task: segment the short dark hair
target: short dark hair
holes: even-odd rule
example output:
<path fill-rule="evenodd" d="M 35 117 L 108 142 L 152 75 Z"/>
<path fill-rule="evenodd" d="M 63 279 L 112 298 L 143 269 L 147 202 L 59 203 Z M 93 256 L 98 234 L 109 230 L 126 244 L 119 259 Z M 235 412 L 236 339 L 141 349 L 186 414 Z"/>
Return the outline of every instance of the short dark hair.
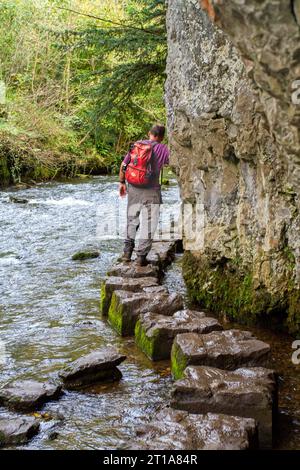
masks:
<path fill-rule="evenodd" d="M 160 137 L 158 138 L 163 139 L 165 135 L 165 126 L 161 125 L 155 125 L 151 128 L 150 133 L 155 137 Z"/>

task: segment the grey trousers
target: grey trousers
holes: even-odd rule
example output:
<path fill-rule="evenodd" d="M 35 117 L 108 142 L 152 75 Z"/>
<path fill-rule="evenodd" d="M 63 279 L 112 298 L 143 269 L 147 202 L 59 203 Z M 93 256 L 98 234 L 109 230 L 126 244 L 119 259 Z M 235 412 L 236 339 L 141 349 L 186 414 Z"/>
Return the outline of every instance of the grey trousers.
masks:
<path fill-rule="evenodd" d="M 146 256 L 149 252 L 151 248 L 153 239 L 159 220 L 159 213 L 161 201 L 161 189 L 141 188 L 130 185 L 128 185 L 127 225 L 127 231 L 124 249 L 125 252 L 131 252 L 134 248 L 138 229 L 140 228 L 138 244 L 136 251 L 138 256 Z"/>

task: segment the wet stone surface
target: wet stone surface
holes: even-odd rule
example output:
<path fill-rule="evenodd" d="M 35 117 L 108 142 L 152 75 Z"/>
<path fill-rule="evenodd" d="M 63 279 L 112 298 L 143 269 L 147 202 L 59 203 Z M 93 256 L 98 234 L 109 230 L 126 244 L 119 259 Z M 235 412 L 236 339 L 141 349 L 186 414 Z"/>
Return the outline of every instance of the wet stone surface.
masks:
<path fill-rule="evenodd" d="M 129 263 L 120 263 L 113 266 L 111 270 L 106 273 L 110 276 L 129 278 L 136 278 L 153 277 L 157 278 L 160 276 L 160 272 L 159 267 L 154 265 L 150 264 L 146 266 L 138 266 L 133 261 Z"/>
<path fill-rule="evenodd" d="M 61 385 L 53 382 L 47 382 L 43 383 L 33 380 L 19 380 L 12 382 L 0 389 L 0 404 L 6 406 L 11 409 L 22 411 L 29 411 L 38 409 L 48 401 L 58 399 L 62 392 Z"/>
<path fill-rule="evenodd" d="M 216 319 L 208 316 L 204 312 L 200 312 L 191 310 L 181 310 L 176 312 L 172 316 L 168 316 L 153 312 L 148 312 L 140 316 L 135 328 L 135 337 L 136 343 L 149 358 L 153 360 L 162 360 L 170 358 L 171 350 L 174 339 L 177 334 L 189 332 L 204 333 L 209 333 L 213 331 L 219 331 L 223 329 Z M 162 313 L 165 310 L 161 309 Z"/>
<path fill-rule="evenodd" d="M 192 413 L 203 414 L 208 412 L 232 415 L 250 418 L 254 418 L 258 424 L 260 447 L 267 448 L 272 448 L 272 427 L 277 415 L 277 383 L 275 371 L 263 368 L 241 368 L 234 371 L 229 371 L 203 366 L 190 366 L 185 369 L 184 378 L 175 382 L 172 391 L 171 407 Z"/>
<path fill-rule="evenodd" d="M 126 356 L 119 354 L 113 347 L 107 347 L 100 350 L 97 350 L 78 359 L 71 363 L 59 374 L 64 383 L 64 388 L 71 390 L 89 386 L 95 383 L 102 382 L 119 380 L 122 376 L 121 371 L 116 367 L 126 359 Z"/>
<path fill-rule="evenodd" d="M 151 250 L 147 256 L 147 260 L 153 265 L 159 266 L 160 269 L 163 269 L 170 265 L 174 259 L 176 250 L 176 241 L 169 241 L 171 242 L 163 241 L 154 241 Z"/>
<path fill-rule="evenodd" d="M 181 295 L 175 293 L 169 294 L 166 288 L 160 285 L 158 288 L 147 288 L 141 293 L 134 293 L 123 291 L 116 291 L 113 293 L 110 307 L 108 315 L 109 322 L 118 333 L 123 336 L 134 336 L 135 326 L 140 314 L 148 312 L 155 312 L 159 311 L 164 312 L 164 315 L 168 316 L 172 315 L 177 311 L 183 309 L 183 300 Z"/>
<path fill-rule="evenodd" d="M 134 450 L 245 450 L 257 447 L 257 430 L 255 421 L 250 418 L 243 418 L 210 413 L 203 415 L 188 414 L 187 412 L 166 408 L 155 415 L 151 422 L 141 427 L 137 431 L 137 435 L 128 448 Z"/>
<path fill-rule="evenodd" d="M 12 417 L 10 418 L 5 418 L 0 419 L 0 447 L 15 445 L 25 444 L 33 437 L 38 433 L 40 426 L 39 421 L 32 417 Z"/>
<path fill-rule="evenodd" d="M 214 332 L 205 335 L 201 335 L 194 333 L 185 333 L 177 335 L 174 341 L 171 354 L 172 370 L 173 377 L 176 379 L 182 378 L 185 368 L 189 365 L 202 365 L 214 367 L 227 370 L 233 370 L 239 367 L 267 366 L 270 358 L 270 346 L 266 343 L 259 340 L 254 337 L 251 332 L 239 330 L 226 330 L 228 331 Z"/>
<path fill-rule="evenodd" d="M 158 281 L 156 277 L 136 278 L 126 278 L 110 276 L 103 280 L 101 288 L 101 303 L 100 307 L 101 309 L 102 315 L 107 316 L 108 314 L 110 304 L 112 295 L 115 290 L 124 290 L 130 292 L 141 292 L 144 288 L 153 287 L 158 285 Z"/>

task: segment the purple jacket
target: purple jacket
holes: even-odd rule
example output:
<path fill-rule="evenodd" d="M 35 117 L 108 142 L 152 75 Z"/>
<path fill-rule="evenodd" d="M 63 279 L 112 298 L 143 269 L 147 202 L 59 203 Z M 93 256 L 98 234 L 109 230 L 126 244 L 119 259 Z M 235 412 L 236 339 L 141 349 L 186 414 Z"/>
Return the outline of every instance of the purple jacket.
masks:
<path fill-rule="evenodd" d="M 159 189 L 160 187 L 159 181 L 159 177 L 162 167 L 169 164 L 169 150 L 167 146 L 167 145 L 161 143 L 157 143 L 154 148 L 155 158 L 154 156 L 153 167 L 153 171 L 154 175 L 153 182 L 151 185 L 152 188 Z M 129 164 L 130 162 L 130 153 L 128 153 L 125 157 L 123 161 L 124 164 Z M 145 143 L 149 143 L 152 141 L 146 140 L 142 141 Z"/>

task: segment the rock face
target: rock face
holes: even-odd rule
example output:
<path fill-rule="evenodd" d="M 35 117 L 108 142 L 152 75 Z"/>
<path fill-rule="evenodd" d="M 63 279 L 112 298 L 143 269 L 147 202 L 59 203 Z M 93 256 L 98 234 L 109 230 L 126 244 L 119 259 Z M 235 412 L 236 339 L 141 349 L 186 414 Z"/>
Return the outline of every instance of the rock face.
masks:
<path fill-rule="evenodd" d="M 114 348 L 108 347 L 103 349 L 95 351 L 87 355 L 81 357 L 77 360 L 71 363 L 59 374 L 63 380 L 65 389 L 76 389 L 88 386 L 98 382 L 111 381 L 119 380 L 122 376 L 121 371 L 116 367 L 126 359 L 126 356 L 119 354 Z"/>
<path fill-rule="evenodd" d="M 254 321 L 267 314 L 287 323 L 291 332 L 300 332 L 300 247 L 299 243 L 300 221 L 299 203 L 300 181 L 300 83 L 299 41 L 300 37 L 298 0 L 267 0 L 263 2 L 256 0 L 169 0 L 167 21 L 169 50 L 167 72 L 166 99 L 171 150 L 171 162 L 178 176 L 183 200 L 192 204 L 198 215 L 199 229 L 193 239 L 185 234 L 184 246 L 189 251 L 184 267 L 185 275 L 192 297 L 201 305 L 243 320 Z"/>
<path fill-rule="evenodd" d="M 12 382 L 5 386 L 0 391 L 0 404 L 12 409 L 23 411 L 31 411 L 39 408 L 48 401 L 57 399 L 62 394 L 61 385 L 52 382 L 44 383 L 38 382 L 34 380 L 18 380 L 13 382 Z"/>
<path fill-rule="evenodd" d="M 183 309 L 183 301 L 181 296 L 174 293 L 170 295 L 164 286 L 158 286 L 160 287 L 146 288 L 142 293 L 133 293 L 120 290 L 113 293 L 108 315 L 109 322 L 118 333 L 122 336 L 134 336 L 135 326 L 140 314 L 151 312 L 163 311 L 166 316 L 172 315 L 177 311 Z"/>
<path fill-rule="evenodd" d="M 201 333 L 209 333 L 213 331 L 222 330 L 222 327 L 216 319 L 208 316 L 204 313 L 190 310 L 181 310 L 170 316 L 163 315 L 149 312 L 140 316 L 135 328 L 135 340 L 137 344 L 150 359 L 156 361 L 170 358 L 171 350 L 174 339 L 177 334 L 190 332 Z"/>
<path fill-rule="evenodd" d="M 219 332 L 214 332 L 205 335 L 201 335 L 194 333 L 185 333 L 177 335 L 174 341 L 171 354 L 172 368 L 172 373 L 175 379 L 182 378 L 185 368 L 189 365 L 196 365 L 209 366 L 227 370 L 233 370 L 239 367 L 244 366 L 250 367 L 255 366 L 267 366 L 270 356 L 270 346 L 262 341 L 256 339 L 250 331 L 230 330 Z"/>
<path fill-rule="evenodd" d="M 141 292 L 145 288 L 158 286 L 158 282 L 157 278 L 153 277 L 139 278 L 125 278 L 119 277 L 109 276 L 102 282 L 101 291 L 101 303 L 100 307 L 101 309 L 102 315 L 107 316 L 111 300 L 112 295 L 115 290 L 123 290 L 131 292 Z"/>
<path fill-rule="evenodd" d="M 35 418 L 31 417 L 14 417 L 12 418 L 0 419 L 0 447 L 15 445 L 25 444 L 33 437 L 38 433 L 40 427 L 39 423 Z"/>
<path fill-rule="evenodd" d="M 166 408 L 157 414 L 150 423 L 140 428 L 134 441 L 130 446 L 130 450 L 243 450 L 252 449 L 257 446 L 257 431 L 254 419 L 249 419 L 231 416 L 213 414 L 201 415 L 189 414 L 185 412 Z"/>
<path fill-rule="evenodd" d="M 172 407 L 192 413 L 204 414 L 208 412 L 225 414 L 250 418 L 254 418 L 258 424 L 260 447 L 267 448 L 272 448 L 272 429 L 277 413 L 277 385 L 274 371 L 262 368 L 241 368 L 232 372 L 209 367 L 187 367 L 184 373 L 184 378 L 175 382 L 172 392 Z"/>

